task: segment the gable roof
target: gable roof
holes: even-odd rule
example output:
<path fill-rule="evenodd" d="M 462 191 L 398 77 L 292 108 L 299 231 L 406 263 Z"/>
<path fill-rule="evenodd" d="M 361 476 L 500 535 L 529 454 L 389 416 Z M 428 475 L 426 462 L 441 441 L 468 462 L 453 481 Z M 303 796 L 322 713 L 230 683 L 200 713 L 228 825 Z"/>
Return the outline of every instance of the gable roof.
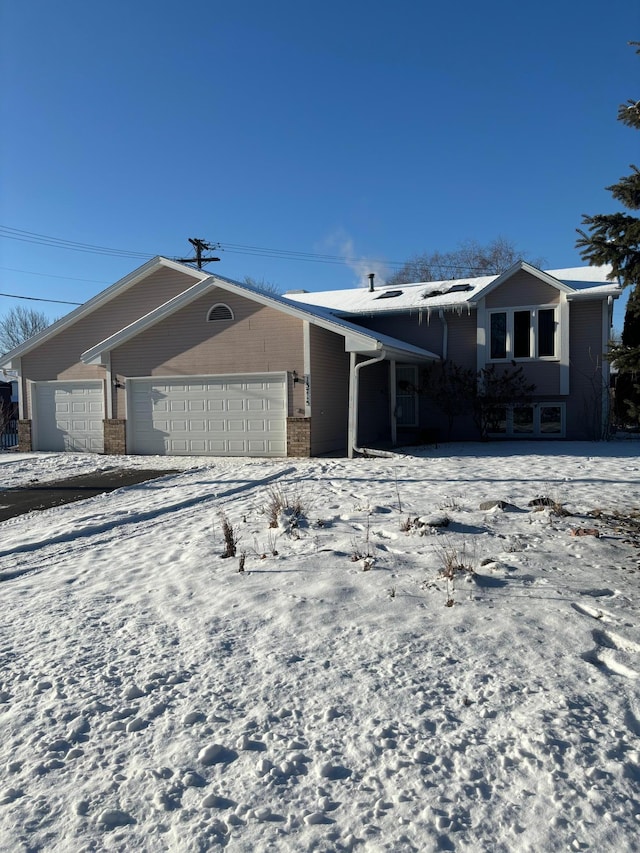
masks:
<path fill-rule="evenodd" d="M 321 306 L 340 316 L 376 315 L 390 313 L 431 312 L 435 310 L 451 310 L 475 307 L 478 301 L 518 272 L 525 271 L 567 294 L 567 298 L 603 298 L 610 295 L 616 298 L 621 292 L 621 285 L 608 279 L 611 274 L 611 266 L 576 268 L 542 271 L 523 261 L 519 261 L 500 275 L 496 275 L 379 287 L 372 292 L 365 288 L 307 293 L 292 293 L 286 295 L 290 300 L 310 306 Z"/>
<path fill-rule="evenodd" d="M 44 342 L 112 300 L 131 287 L 163 267 L 186 273 L 199 281 L 208 277 L 209 274 L 195 268 L 158 256 L 144 264 L 49 326 L 33 336 L 0 358 L 0 366 L 9 366 L 12 360 L 18 358 L 39 346 Z"/>
<path fill-rule="evenodd" d="M 107 353 L 173 314 L 216 287 L 244 297 L 345 337 L 345 350 L 364 355 L 374 355 L 385 349 L 387 357 L 423 361 L 441 360 L 439 356 L 429 351 L 389 336 L 370 331 L 347 320 L 337 317 L 330 311 L 323 307 L 298 304 L 285 297 L 266 293 L 254 287 L 217 275 L 207 275 L 205 278 L 86 351 L 81 356 L 83 362 L 90 364 L 105 364 Z"/>

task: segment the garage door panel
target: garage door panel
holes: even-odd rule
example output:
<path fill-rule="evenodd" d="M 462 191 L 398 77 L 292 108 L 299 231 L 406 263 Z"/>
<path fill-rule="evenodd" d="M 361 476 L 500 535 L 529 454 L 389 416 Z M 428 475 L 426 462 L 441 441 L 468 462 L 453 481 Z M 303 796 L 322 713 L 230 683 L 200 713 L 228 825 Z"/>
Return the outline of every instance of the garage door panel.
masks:
<path fill-rule="evenodd" d="M 39 383 L 34 383 L 32 390 L 32 400 L 34 404 L 34 446 L 38 450 L 89 452 L 104 452 L 104 390 L 102 381 L 79 380 Z"/>
<path fill-rule="evenodd" d="M 195 378 L 188 381 L 130 379 L 130 418 L 127 430 L 129 452 L 156 453 L 161 442 L 165 453 L 175 454 L 246 455 L 286 455 L 286 376 L 281 374 L 267 380 L 256 377 Z M 183 417 L 172 416 L 184 413 Z"/>

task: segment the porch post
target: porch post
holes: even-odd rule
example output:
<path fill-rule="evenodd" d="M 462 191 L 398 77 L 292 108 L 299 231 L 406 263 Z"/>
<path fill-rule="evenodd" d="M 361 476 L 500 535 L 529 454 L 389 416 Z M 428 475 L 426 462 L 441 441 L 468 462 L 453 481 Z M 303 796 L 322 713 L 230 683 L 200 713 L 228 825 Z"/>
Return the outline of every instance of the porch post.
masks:
<path fill-rule="evenodd" d="M 358 379 L 356 369 L 356 353 L 352 351 L 350 355 L 349 388 L 348 413 L 348 459 L 354 458 L 354 448 L 357 443 L 357 408 L 358 402 L 357 383 Z"/>

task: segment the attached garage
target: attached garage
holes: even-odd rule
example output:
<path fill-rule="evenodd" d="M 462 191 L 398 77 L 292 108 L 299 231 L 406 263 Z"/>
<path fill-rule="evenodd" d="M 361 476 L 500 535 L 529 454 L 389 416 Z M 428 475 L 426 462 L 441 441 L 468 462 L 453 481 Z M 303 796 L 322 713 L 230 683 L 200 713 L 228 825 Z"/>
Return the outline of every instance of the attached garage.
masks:
<path fill-rule="evenodd" d="M 127 452 L 143 454 L 243 456 L 286 456 L 287 381 L 285 373 L 247 375 L 131 378 L 127 382 Z"/>
<path fill-rule="evenodd" d="M 35 450 L 50 451 L 103 452 L 104 446 L 104 384 L 102 380 L 81 380 L 76 381 L 31 382 L 31 400 L 33 412 L 33 441 Z"/>

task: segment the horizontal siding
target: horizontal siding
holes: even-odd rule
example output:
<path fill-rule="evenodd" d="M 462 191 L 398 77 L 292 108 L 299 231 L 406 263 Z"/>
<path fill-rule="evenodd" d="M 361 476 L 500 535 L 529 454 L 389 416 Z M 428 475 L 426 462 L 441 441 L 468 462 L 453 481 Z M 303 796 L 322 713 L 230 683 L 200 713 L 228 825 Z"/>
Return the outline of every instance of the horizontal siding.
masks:
<path fill-rule="evenodd" d="M 552 304 L 559 302 L 559 293 L 558 289 L 542 281 L 536 277 L 525 271 L 521 271 L 512 277 L 505 283 L 487 295 L 485 301 L 487 308 L 511 307 Z"/>
<path fill-rule="evenodd" d="M 349 355 L 345 351 L 345 342 L 343 337 L 312 325 L 310 329 L 311 399 L 311 451 L 312 455 L 345 450 L 347 445 L 348 409 Z"/>
<path fill-rule="evenodd" d="M 430 317 L 427 311 L 417 312 L 408 314 L 379 316 L 364 318 L 357 318 L 357 323 L 367 329 L 380 334 L 390 336 L 440 355 L 442 350 L 443 326 L 437 314 L 432 313 Z"/>
<path fill-rule="evenodd" d="M 195 283 L 193 278 L 181 272 L 163 268 L 134 285 L 106 304 L 98 308 L 91 314 L 80 319 L 71 326 L 62 330 L 54 337 L 44 342 L 37 348 L 23 356 L 21 362 L 22 375 L 27 379 L 38 381 L 61 379 L 104 379 L 104 369 L 95 365 L 84 365 L 79 358 L 83 352 L 170 299 Z"/>
<path fill-rule="evenodd" d="M 603 352 L 602 329 L 602 302 L 598 301 L 570 302 L 570 391 L 567 408 L 567 437 L 575 439 L 597 439 L 601 437 L 602 410 L 602 372 Z"/>
<path fill-rule="evenodd" d="M 448 326 L 448 345 L 447 360 L 465 368 L 476 370 L 477 362 L 476 348 L 477 344 L 477 314 L 475 310 L 468 313 L 465 308 L 459 315 L 456 311 L 445 314 Z"/>
<path fill-rule="evenodd" d="M 560 377 L 561 369 L 560 365 L 557 361 L 549 362 L 532 361 L 528 362 L 518 363 L 518 366 L 522 366 L 524 376 L 527 382 L 535 385 L 535 394 L 544 396 L 560 394 Z"/>
<path fill-rule="evenodd" d="M 122 381 L 125 377 L 156 376 L 225 375 L 237 373 L 296 371 L 301 377 L 304 373 L 303 340 L 303 321 L 238 295 L 216 288 L 112 351 L 111 364 L 113 375 Z M 290 387 L 288 415 L 304 413 L 304 384 L 298 383 Z M 207 322 L 208 309 L 219 303 L 227 304 L 234 314 L 234 320 Z M 119 389 L 114 417 L 124 417 L 124 391 Z"/>

